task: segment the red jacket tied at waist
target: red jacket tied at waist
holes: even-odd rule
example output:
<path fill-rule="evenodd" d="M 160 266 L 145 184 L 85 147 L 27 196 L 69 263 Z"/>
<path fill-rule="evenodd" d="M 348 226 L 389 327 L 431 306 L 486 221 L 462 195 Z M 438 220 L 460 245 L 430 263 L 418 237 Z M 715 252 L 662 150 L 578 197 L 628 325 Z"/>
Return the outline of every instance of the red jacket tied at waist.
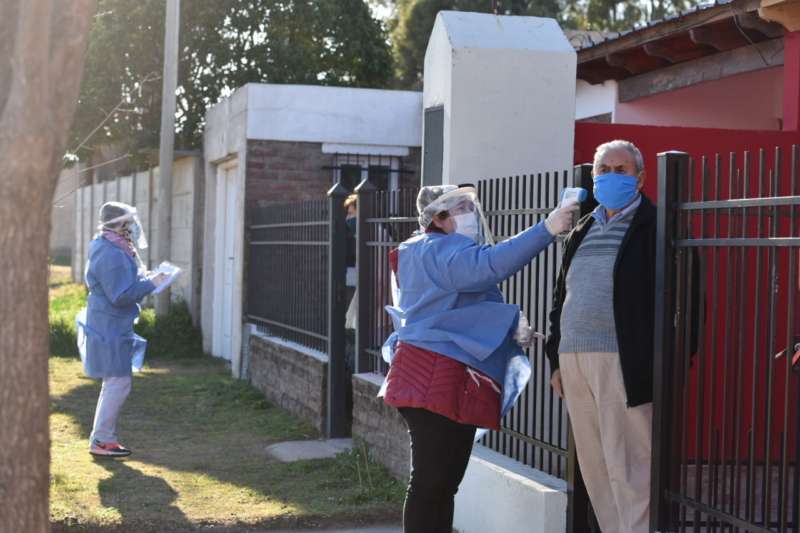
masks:
<path fill-rule="evenodd" d="M 456 360 L 407 343 L 399 342 L 388 374 L 384 402 L 399 409 L 403 407 L 422 408 L 441 415 L 460 423 L 499 431 L 500 405 L 500 388 L 486 375 Z M 389 263 L 398 287 L 400 282 L 398 271 L 399 261 L 399 251 L 395 249 L 389 252 Z"/>
<path fill-rule="evenodd" d="M 385 403 L 398 408 L 403 407 L 422 408 L 439 414 L 457 422 L 489 429 L 499 430 L 500 400 L 499 387 L 488 377 L 451 358 L 401 342 L 397 347 L 393 361 L 387 376 L 387 386 L 384 399 Z"/>

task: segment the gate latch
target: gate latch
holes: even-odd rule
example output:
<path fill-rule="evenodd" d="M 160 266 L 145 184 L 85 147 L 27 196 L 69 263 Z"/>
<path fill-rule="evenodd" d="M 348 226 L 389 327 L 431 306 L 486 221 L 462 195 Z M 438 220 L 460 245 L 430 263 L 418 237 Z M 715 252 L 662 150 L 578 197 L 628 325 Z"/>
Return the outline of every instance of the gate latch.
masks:
<path fill-rule="evenodd" d="M 800 371 L 800 341 L 794 345 L 794 354 L 792 357 L 792 368 L 796 371 Z"/>
<path fill-rule="evenodd" d="M 787 354 L 786 352 L 794 354 L 791 356 L 791 365 L 793 370 L 800 372 L 800 341 L 794 344 L 791 353 L 788 348 L 783 350 L 775 355 L 775 360 Z"/>

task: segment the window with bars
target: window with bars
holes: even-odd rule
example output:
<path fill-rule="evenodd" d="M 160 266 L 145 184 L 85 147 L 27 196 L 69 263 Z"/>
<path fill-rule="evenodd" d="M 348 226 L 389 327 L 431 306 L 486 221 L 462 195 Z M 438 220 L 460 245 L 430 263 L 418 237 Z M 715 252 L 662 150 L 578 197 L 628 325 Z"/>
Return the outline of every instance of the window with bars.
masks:
<path fill-rule="evenodd" d="M 368 178 L 379 190 L 386 191 L 397 190 L 399 186 L 399 176 L 402 172 L 400 157 L 394 156 L 354 154 L 337 154 L 335 158 L 335 164 L 332 168 L 333 172 L 332 177 L 333 182 L 340 182 L 343 186 L 352 191 L 363 179 Z"/>

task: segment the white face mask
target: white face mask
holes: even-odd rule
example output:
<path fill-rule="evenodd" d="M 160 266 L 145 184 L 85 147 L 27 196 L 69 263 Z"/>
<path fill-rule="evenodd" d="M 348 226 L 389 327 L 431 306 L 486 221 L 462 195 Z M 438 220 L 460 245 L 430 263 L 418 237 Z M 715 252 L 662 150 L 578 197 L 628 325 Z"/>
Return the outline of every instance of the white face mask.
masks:
<path fill-rule="evenodd" d="M 466 213 L 464 214 L 454 215 L 453 218 L 456 227 L 455 232 L 463 235 L 477 242 L 479 234 L 479 229 L 478 220 L 474 213 Z"/>

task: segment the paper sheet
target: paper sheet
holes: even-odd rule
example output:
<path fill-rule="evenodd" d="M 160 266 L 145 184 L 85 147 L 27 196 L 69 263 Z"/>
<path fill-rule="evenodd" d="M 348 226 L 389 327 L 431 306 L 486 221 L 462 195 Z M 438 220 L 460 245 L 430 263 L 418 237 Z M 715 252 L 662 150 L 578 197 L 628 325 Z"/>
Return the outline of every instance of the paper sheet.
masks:
<path fill-rule="evenodd" d="M 156 288 L 153 294 L 159 294 L 173 283 L 182 272 L 180 268 L 164 260 L 153 273 L 157 275 L 162 273 L 167 275 L 167 277 L 163 283 Z"/>

